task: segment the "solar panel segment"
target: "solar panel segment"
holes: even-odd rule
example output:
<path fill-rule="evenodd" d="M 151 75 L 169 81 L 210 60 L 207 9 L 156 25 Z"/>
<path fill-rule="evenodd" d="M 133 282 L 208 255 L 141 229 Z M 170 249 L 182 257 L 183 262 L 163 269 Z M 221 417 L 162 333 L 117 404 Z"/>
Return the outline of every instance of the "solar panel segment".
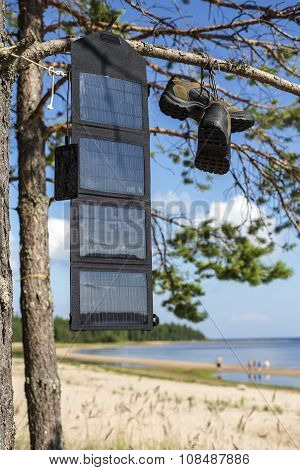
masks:
<path fill-rule="evenodd" d="M 80 257 L 91 257 L 140 260 L 146 259 L 146 239 L 145 210 L 134 208 L 128 208 L 105 205 L 85 204 L 79 206 L 80 249 Z"/>
<path fill-rule="evenodd" d="M 138 129 L 142 129 L 143 125 L 142 98 L 142 91 L 141 84 L 113 77 L 81 72 L 80 77 L 80 119 L 84 121 L 89 121 L 104 124 L 113 125 L 126 128 Z"/>
<path fill-rule="evenodd" d="M 144 195 L 145 190 L 144 159 L 144 152 L 143 147 L 136 145 L 99 139 L 89 138 L 80 138 L 80 188 L 103 192 L 139 195 Z"/>
<path fill-rule="evenodd" d="M 114 325 L 117 323 L 128 324 L 134 324 L 147 323 L 147 282 L 145 273 L 119 272 L 103 272 L 102 271 L 80 271 L 80 319 L 81 323 L 104 324 L 102 323 Z"/>

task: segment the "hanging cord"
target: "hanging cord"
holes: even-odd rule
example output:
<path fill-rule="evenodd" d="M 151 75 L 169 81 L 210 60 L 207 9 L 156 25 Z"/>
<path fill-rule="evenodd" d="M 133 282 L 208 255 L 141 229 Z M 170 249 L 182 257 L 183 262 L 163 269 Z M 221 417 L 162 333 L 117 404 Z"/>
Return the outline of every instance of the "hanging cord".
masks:
<path fill-rule="evenodd" d="M 54 91 L 55 83 L 55 77 L 58 76 L 63 77 L 67 77 L 67 73 L 64 72 L 60 70 L 56 70 L 51 66 L 47 67 L 41 64 L 21 55 L 18 55 L 10 51 L 10 55 L 17 58 L 22 59 L 43 69 L 48 71 L 48 75 L 52 77 L 51 96 L 49 105 L 46 107 L 50 110 L 54 110 L 53 105 L 54 95 L 55 89 Z M 12 46 L 12 48 L 16 47 L 17 46 Z"/>
<path fill-rule="evenodd" d="M 17 58 L 21 58 L 35 65 L 48 71 L 48 67 L 47 67 L 32 60 L 28 58 L 21 55 L 18 55 L 12 52 L 10 52 L 10 56 L 11 54 L 12 56 Z M 12 46 L 12 48 L 16 47 L 17 46 Z M 6 48 L 9 49 L 11 48 Z"/>
<path fill-rule="evenodd" d="M 204 71 L 202 67 L 201 68 L 201 85 L 200 94 L 202 94 L 204 81 Z"/>
<path fill-rule="evenodd" d="M 66 110 L 66 125 L 67 123 L 66 132 L 65 141 L 65 145 L 69 145 L 69 102 L 70 88 L 71 72 L 69 69 L 68 73 L 67 90 Z"/>
<path fill-rule="evenodd" d="M 47 106 L 47 107 L 49 110 L 53 110 L 53 106 L 54 92 L 55 80 L 55 76 L 53 72 L 53 67 L 50 66 L 48 70 L 48 75 L 52 77 L 51 93 L 51 97 L 50 102 Z"/>
<path fill-rule="evenodd" d="M 210 72 L 209 75 L 209 85 L 208 89 L 205 87 L 204 86 L 204 70 L 201 66 L 200 86 L 200 94 L 202 94 L 203 88 L 208 92 L 208 97 L 209 101 L 213 100 L 213 93 L 211 92 L 212 86 L 211 80 L 210 77 Z"/>
<path fill-rule="evenodd" d="M 118 14 L 114 16 L 109 23 L 105 28 L 105 31 L 108 32 L 112 32 L 112 27 L 117 20 L 119 18 L 120 14 Z"/>
<path fill-rule="evenodd" d="M 52 77 L 51 96 L 49 105 L 46 107 L 50 110 L 53 110 L 53 103 L 55 91 L 55 76 L 67 77 L 69 75 L 63 71 L 55 70 L 53 66 L 49 66 L 48 71 L 48 75 Z"/>
<path fill-rule="evenodd" d="M 209 81 L 210 87 L 217 100 L 219 100 L 218 91 L 215 78 L 215 72 L 211 69 L 209 69 Z"/>
<path fill-rule="evenodd" d="M 214 71 L 210 66 L 208 70 L 209 86 L 208 92 L 209 94 L 209 101 L 216 99 L 219 100 L 218 92 L 216 83 L 215 78 L 215 73 Z M 201 66 L 200 91 L 200 93 L 202 93 L 204 86 L 204 70 Z"/>

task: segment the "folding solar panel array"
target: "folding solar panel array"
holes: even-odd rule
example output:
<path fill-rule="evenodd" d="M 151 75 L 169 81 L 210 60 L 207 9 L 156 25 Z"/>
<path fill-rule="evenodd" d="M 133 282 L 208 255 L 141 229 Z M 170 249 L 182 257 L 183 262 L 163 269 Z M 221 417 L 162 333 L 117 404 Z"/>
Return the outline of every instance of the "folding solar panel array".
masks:
<path fill-rule="evenodd" d="M 148 119 L 148 93 L 145 62 L 124 40 L 113 34 L 104 32 L 93 34 L 72 43 L 72 144 L 78 150 L 73 162 L 77 167 L 75 198 L 71 203 L 71 330 L 108 329 L 132 329 L 149 330 L 153 328 L 150 210 L 149 124 Z"/>

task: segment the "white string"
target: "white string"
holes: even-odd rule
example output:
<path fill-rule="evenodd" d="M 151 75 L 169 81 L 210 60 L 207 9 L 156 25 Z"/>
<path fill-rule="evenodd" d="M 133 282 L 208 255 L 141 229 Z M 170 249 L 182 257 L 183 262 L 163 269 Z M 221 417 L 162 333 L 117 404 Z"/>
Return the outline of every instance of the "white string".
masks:
<path fill-rule="evenodd" d="M 55 88 L 55 76 L 58 75 L 64 76 L 67 77 L 67 76 L 68 75 L 63 72 L 57 71 L 56 72 L 52 66 L 49 66 L 48 71 L 49 76 L 53 77 L 52 78 L 51 93 L 50 104 L 46 107 L 50 110 L 53 110 L 53 104 Z"/>
<path fill-rule="evenodd" d="M 53 66 L 51 66 L 47 67 L 28 58 L 21 55 L 18 55 L 12 52 L 9 54 L 17 58 L 23 59 L 43 69 L 48 71 L 48 75 L 52 77 L 51 96 L 49 105 L 46 107 L 50 110 L 54 110 L 53 106 L 55 81 L 55 76 L 66 77 L 67 77 L 67 73 L 64 72 L 60 70 L 55 70 Z M 11 46 L 14 47 L 16 46 Z"/>

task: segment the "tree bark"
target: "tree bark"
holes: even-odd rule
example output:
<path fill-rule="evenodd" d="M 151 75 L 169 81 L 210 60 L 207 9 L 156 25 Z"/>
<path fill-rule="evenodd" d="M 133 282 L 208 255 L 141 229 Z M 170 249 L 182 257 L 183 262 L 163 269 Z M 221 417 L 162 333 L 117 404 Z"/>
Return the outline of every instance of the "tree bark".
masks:
<path fill-rule="evenodd" d="M 9 137 L 10 115 L 11 96 L 12 86 L 14 79 L 14 71 L 9 66 L 6 70 L 4 64 L 0 68 L 0 449 L 12 449 L 14 445 L 15 431 L 14 418 L 12 379 L 12 307 L 12 276 L 10 264 L 9 232 L 10 228 L 9 205 Z M 0 48 L 3 44 L 5 39 L 5 7 L 4 2 L 0 0 Z"/>
<path fill-rule="evenodd" d="M 63 447 L 60 404 L 60 383 L 58 378 L 52 313 L 53 309 L 50 282 L 48 236 L 48 217 L 49 199 L 46 192 L 46 170 L 43 113 L 43 106 L 36 111 L 42 97 L 43 70 L 35 65 L 30 65 L 20 71 L 18 81 L 17 116 L 17 135 L 19 158 L 19 196 L 20 242 L 21 302 L 25 372 L 25 384 L 31 445 L 31 449 L 59 449 Z M 33 33 L 38 40 L 42 40 L 44 2 L 35 0 L 19 0 L 19 31 L 21 40 Z"/>

